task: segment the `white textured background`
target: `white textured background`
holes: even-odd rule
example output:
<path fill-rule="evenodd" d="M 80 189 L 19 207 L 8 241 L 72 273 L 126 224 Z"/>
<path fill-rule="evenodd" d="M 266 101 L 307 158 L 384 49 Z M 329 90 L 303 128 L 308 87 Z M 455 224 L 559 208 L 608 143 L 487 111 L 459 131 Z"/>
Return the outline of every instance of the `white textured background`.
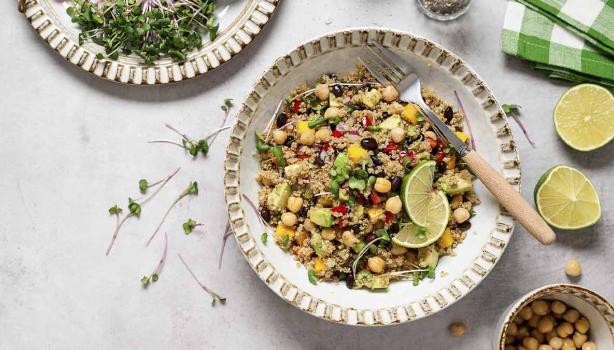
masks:
<path fill-rule="evenodd" d="M 579 283 L 614 301 L 612 192 L 613 144 L 590 154 L 575 153 L 558 140 L 551 121 L 552 107 L 567 85 L 555 83 L 530 70 L 525 63 L 500 53 L 499 36 L 505 8 L 504 1 L 477 0 L 466 16 L 449 24 L 428 20 L 418 12 L 413 0 L 283 0 L 277 14 L 253 44 L 229 63 L 202 78 L 174 85 L 150 88 L 129 87 L 107 82 L 88 74 L 66 62 L 48 48 L 16 10 L 15 0 L 1 1 L 0 62 L 0 349 L 282 349 L 359 349 L 489 349 L 495 321 L 506 306 L 522 294 L 545 284 L 567 281 L 562 268 L 567 259 L 578 256 L 585 270 Z M 173 146 L 145 144 L 148 139 L 174 137 L 162 126 L 166 121 L 195 136 L 203 135 L 221 121 L 220 103 L 226 97 L 242 100 L 257 77 L 274 59 L 310 38 L 352 26 L 384 26 L 409 31 L 441 43 L 464 58 L 490 86 L 500 101 L 524 106 L 524 120 L 538 147 L 532 148 L 513 125 L 519 145 L 525 196 L 530 199 L 535 180 L 549 167 L 562 163 L 578 167 L 592 179 L 600 194 L 604 211 L 601 222 L 592 228 L 576 232 L 562 232 L 554 247 L 541 247 L 519 227 L 502 260 L 481 285 L 462 301 L 433 317 L 405 325 L 370 329 L 335 325 L 306 315 L 275 296 L 248 267 L 233 241 L 229 240 L 222 270 L 216 269 L 225 219 L 222 183 L 223 151 L 227 134 L 219 138 L 208 159 L 192 160 Z M 107 215 L 107 207 L 137 193 L 137 179 L 162 177 L 179 164 L 184 169 L 154 201 L 144 207 L 142 219 L 127 222 L 110 257 L 103 256 L 115 222 Z M 201 183 L 201 194 L 178 205 L 165 226 L 170 235 L 169 258 L 158 282 L 145 291 L 140 287 L 139 278 L 154 268 L 161 253 L 163 240 L 157 239 L 148 250 L 143 245 L 172 199 L 191 179 Z M 229 298 L 226 306 L 210 307 L 210 298 L 195 285 L 175 255 L 180 251 L 205 283 Z M 179 227 L 189 216 L 206 222 L 206 230 L 185 238 Z M 464 319 L 470 329 L 464 338 L 450 338 L 446 328 L 450 322 Z"/>

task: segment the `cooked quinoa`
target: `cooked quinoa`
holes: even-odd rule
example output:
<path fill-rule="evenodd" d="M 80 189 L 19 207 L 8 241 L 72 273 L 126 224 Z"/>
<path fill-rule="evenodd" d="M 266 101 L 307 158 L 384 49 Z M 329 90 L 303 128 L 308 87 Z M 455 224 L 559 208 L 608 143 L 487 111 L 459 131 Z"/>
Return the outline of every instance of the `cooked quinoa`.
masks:
<path fill-rule="evenodd" d="M 434 278 L 439 256 L 454 255 L 454 248 L 465 239 L 474 206 L 480 203 L 471 186 L 472 175 L 453 150 L 440 141 L 415 106 L 399 99 L 395 89 L 377 84 L 363 66 L 342 79 L 331 74 L 322 76 L 320 81 L 312 90 L 306 83 L 292 91 L 282 111 L 274 116 L 269 129 L 257 134 L 257 146 L 261 168 L 256 178 L 260 185 L 258 202 L 261 217 L 273 228 L 275 242 L 308 268 L 310 281 L 346 281 L 348 288 L 386 288 L 391 280 L 410 277 L 416 283 L 425 278 Z M 452 214 L 443 235 L 432 245 L 417 249 L 411 249 L 392 243 L 391 239 L 410 221 L 402 206 L 399 193 L 403 176 L 419 163 L 428 160 L 436 161 L 434 189 L 446 192 Z M 422 94 L 426 103 L 451 129 L 462 134 L 464 116 L 430 90 L 423 89 Z M 447 188 L 440 188 L 443 180 Z"/>

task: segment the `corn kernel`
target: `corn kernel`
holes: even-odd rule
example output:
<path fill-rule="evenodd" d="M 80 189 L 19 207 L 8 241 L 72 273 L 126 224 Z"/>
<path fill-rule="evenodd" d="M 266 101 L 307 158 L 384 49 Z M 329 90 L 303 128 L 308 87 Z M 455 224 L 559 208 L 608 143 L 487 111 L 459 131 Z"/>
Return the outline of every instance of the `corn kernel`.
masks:
<path fill-rule="evenodd" d="M 417 124 L 417 114 L 418 112 L 416 108 L 413 104 L 409 103 L 404 107 L 402 114 L 401 114 L 403 118 L 404 119 L 414 125 Z"/>
<path fill-rule="evenodd" d="M 437 243 L 440 248 L 447 248 L 451 246 L 454 242 L 450 228 L 446 228 L 442 236 L 438 239 Z"/>
<path fill-rule="evenodd" d="M 351 161 L 355 163 L 362 159 L 366 159 L 369 155 L 367 151 L 358 144 L 353 144 L 348 147 L 348 157 Z"/>

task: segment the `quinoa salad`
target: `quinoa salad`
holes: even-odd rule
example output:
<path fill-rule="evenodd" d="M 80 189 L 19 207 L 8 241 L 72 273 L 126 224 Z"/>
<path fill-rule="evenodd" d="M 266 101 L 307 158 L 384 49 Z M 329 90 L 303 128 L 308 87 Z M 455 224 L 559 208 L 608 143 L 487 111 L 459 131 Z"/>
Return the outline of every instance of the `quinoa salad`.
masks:
<path fill-rule="evenodd" d="M 318 83 L 298 86 L 279 107 L 266 129 L 256 133 L 256 148 L 260 164 L 256 179 L 260 185 L 257 204 L 251 203 L 268 230 L 261 235 L 263 244 L 274 242 L 307 268 L 307 278 L 314 284 L 320 281 L 344 281 L 349 288 L 385 289 L 394 280 L 409 279 L 416 285 L 426 278 L 436 278 L 436 267 L 441 256 L 454 255 L 454 248 L 464 240 L 474 214 L 473 207 L 480 203 L 472 187 L 473 176 L 452 148 L 439 139 L 416 105 L 400 100 L 395 87 L 378 84 L 363 66 L 358 66 L 355 71 L 341 78 L 333 74 L 323 75 Z M 433 233 L 433 242 L 424 246 L 415 246 L 395 238 L 410 226 L 415 227 L 407 212 L 408 200 L 403 194 L 406 180 L 415 169 L 426 163 L 431 164 L 432 192 L 440 193 L 445 203 L 445 214 L 440 232 Z M 465 143 L 469 136 L 463 132 L 463 114 L 430 90 L 423 89 L 422 94 L 425 102 Z M 413 231 L 417 235 L 426 235 L 424 228 L 419 227 Z"/>

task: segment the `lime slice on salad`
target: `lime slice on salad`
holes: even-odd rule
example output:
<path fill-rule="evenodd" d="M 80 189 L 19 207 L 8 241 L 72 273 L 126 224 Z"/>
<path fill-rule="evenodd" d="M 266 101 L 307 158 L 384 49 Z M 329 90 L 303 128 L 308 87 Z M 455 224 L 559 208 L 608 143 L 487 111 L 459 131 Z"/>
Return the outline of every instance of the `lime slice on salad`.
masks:
<path fill-rule="evenodd" d="M 555 107 L 554 114 L 554 122 L 557 133 L 566 144 L 579 151 L 590 151 L 603 146 L 614 138 L 614 96 L 606 89 L 600 86 L 592 84 L 580 84 L 570 89 L 563 94 Z"/>
<path fill-rule="evenodd" d="M 433 197 L 433 184 L 436 165 L 436 161 L 425 161 L 413 168 L 410 173 L 404 176 L 400 193 L 404 208 L 412 222 L 420 226 L 426 227 L 429 216 L 430 203 Z"/>
<path fill-rule="evenodd" d="M 535 188 L 534 193 L 535 201 L 538 211 L 543 216 L 544 220 L 554 227 L 562 229 L 577 229 L 587 227 L 597 222 L 601 215 L 601 208 L 598 196 L 593 185 L 586 176 L 576 169 L 566 166 L 555 166 L 542 175 Z"/>
<path fill-rule="evenodd" d="M 443 234 L 447 226 L 449 218 L 449 205 L 446 195 L 441 191 L 430 192 L 429 208 L 424 211 L 429 213 L 426 219 L 426 225 L 420 226 L 413 223 L 409 223 L 402 228 L 392 239 L 395 244 L 410 248 L 421 248 L 435 243 Z"/>

